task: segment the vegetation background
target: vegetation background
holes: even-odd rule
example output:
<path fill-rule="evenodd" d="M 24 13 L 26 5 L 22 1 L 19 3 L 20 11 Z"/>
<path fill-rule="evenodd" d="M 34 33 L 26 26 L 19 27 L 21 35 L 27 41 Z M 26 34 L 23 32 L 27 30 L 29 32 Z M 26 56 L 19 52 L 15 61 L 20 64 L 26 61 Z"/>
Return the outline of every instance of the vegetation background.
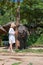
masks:
<path fill-rule="evenodd" d="M 23 23 L 21 24 L 26 25 L 30 33 L 27 40 L 27 45 L 30 46 L 28 45 L 37 46 L 43 46 L 43 0 L 22 0 L 24 1 L 21 0 L 20 5 L 20 23 Z M 17 14 L 16 10 L 18 6 L 16 1 L 14 0 L 0 0 L 0 25 L 3 25 L 11 21 L 15 21 L 16 19 L 16 12 Z M 3 39 L 3 36 L 2 37 Z"/>

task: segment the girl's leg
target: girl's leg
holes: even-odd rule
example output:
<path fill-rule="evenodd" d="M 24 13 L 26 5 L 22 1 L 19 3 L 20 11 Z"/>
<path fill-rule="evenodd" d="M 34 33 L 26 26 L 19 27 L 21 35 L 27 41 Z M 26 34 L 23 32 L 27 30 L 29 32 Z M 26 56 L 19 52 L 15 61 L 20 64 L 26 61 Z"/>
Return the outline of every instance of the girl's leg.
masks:
<path fill-rule="evenodd" d="M 11 42 L 9 49 L 10 47 L 10 51 L 14 50 L 12 48 L 12 44 Z"/>

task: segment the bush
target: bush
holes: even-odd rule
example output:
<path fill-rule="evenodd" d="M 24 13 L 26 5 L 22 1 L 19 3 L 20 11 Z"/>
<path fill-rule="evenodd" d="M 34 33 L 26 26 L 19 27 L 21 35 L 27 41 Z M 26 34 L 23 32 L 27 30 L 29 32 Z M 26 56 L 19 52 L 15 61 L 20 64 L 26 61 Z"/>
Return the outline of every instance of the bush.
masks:
<path fill-rule="evenodd" d="M 40 35 L 34 33 L 30 35 L 29 34 L 27 41 L 27 45 L 30 46 L 34 45 L 37 40 L 39 39 Z"/>

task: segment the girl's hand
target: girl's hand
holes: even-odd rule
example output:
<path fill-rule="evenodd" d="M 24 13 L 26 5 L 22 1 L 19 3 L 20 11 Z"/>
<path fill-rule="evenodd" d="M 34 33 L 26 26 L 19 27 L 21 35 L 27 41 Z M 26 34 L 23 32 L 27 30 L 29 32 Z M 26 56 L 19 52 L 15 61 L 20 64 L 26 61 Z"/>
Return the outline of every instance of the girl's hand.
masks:
<path fill-rule="evenodd" d="M 18 35 L 18 31 L 15 31 L 15 34 Z"/>

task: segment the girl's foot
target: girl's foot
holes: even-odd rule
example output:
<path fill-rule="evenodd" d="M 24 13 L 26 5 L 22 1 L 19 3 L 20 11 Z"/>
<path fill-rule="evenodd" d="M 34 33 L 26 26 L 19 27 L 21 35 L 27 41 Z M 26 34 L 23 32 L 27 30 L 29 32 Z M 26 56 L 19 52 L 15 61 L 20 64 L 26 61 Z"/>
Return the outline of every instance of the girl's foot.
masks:
<path fill-rule="evenodd" d="M 7 50 L 10 51 L 10 49 Z"/>
<path fill-rule="evenodd" d="M 10 52 L 15 52 L 13 50 Z"/>

